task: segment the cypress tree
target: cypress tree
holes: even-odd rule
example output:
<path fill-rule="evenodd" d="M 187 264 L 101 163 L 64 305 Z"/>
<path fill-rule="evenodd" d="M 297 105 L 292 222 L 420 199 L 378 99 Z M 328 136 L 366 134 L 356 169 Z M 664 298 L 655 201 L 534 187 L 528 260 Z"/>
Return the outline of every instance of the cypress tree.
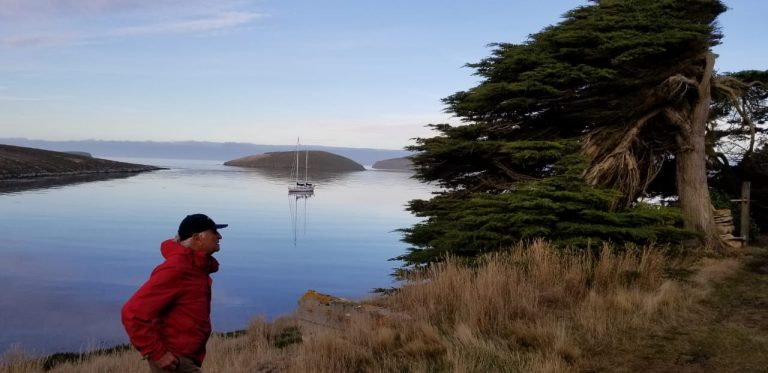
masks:
<path fill-rule="evenodd" d="M 408 209 L 425 221 L 405 230 L 405 241 L 415 245 L 402 257 L 408 264 L 427 263 L 447 252 L 471 256 L 523 238 L 546 237 L 567 244 L 601 241 L 629 242 L 676 241 L 689 236 L 677 226 L 680 222 L 711 248 L 719 245 L 714 227 L 707 184 L 706 129 L 712 118 L 713 93 L 721 92 L 714 71 L 714 55 L 710 50 L 721 38 L 714 20 L 727 8 L 718 0 L 658 0 L 654 1 L 602 0 L 568 11 L 561 22 L 532 35 L 523 44 L 495 43 L 491 56 L 470 65 L 483 80 L 476 86 L 443 99 L 448 111 L 464 121 L 464 125 L 431 124 L 437 136 L 418 139 L 409 149 L 419 153 L 413 158 L 419 180 L 435 183 L 444 189 L 431 199 L 411 201 Z M 680 211 L 637 204 L 665 164 L 675 162 L 675 179 Z"/>

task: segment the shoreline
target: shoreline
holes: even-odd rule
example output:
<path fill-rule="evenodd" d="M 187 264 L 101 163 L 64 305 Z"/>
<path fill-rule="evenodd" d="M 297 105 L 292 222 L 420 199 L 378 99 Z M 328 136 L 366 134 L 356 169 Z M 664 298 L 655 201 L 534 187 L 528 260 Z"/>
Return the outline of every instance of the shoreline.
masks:
<path fill-rule="evenodd" d="M 78 184 L 98 181 L 102 181 L 132 177 L 141 173 L 167 169 L 153 166 L 147 168 L 123 170 L 101 170 L 79 171 L 72 171 L 57 173 L 38 173 L 18 175 L 18 177 L 0 177 L 0 193 L 10 193 L 21 192 L 31 190 L 44 189 Z"/>
<path fill-rule="evenodd" d="M 50 178 L 62 178 L 93 175 L 102 174 L 131 174 L 154 171 L 168 169 L 163 167 L 151 166 L 145 166 L 136 168 L 118 169 L 88 170 L 52 172 L 35 172 L 11 174 L 0 175 L 0 181 L 5 182 L 22 182 L 33 179 Z"/>
<path fill-rule="evenodd" d="M 46 371 L 50 370 L 61 364 L 82 362 L 96 357 L 113 355 L 129 351 L 134 349 L 130 343 L 120 343 L 115 345 L 99 347 L 92 350 L 78 352 L 68 351 L 64 351 L 44 353 L 37 355 L 25 349 L 23 345 L 19 344 L 11 344 L 9 348 L 4 351 L 0 352 L 0 368 L 4 363 L 2 358 L 10 352 L 15 353 L 21 353 L 26 359 L 35 360 L 42 362 L 43 369 Z M 239 329 L 237 330 L 222 332 L 213 331 L 210 338 L 217 337 L 227 339 L 240 337 L 246 334 L 247 329 Z"/>

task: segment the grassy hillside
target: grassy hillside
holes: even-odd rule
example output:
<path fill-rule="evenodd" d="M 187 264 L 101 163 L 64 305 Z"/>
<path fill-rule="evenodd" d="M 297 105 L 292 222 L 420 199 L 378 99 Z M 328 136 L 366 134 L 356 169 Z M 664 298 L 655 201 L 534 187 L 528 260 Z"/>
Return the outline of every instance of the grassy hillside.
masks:
<path fill-rule="evenodd" d="M 768 316 L 764 313 L 768 300 L 768 250 L 758 247 L 731 258 L 682 259 L 662 254 L 658 249 L 616 250 L 606 246 L 598 256 L 556 251 L 542 241 L 485 258 L 478 266 L 468 267 L 452 260 L 409 279 L 397 294 L 372 298 L 365 303 L 393 310 L 389 317 L 369 317 L 353 312 L 339 326 L 306 328 L 295 315 L 268 322 L 257 318 L 242 335 L 212 337 L 204 369 L 208 372 L 633 372 L 764 372 L 768 362 Z M 83 357 L 53 366 L 52 372 L 146 372 L 146 364 L 135 351 L 117 351 Z M 9 351 L 0 372 L 42 372 L 45 361 L 26 358 L 20 351 Z"/>
<path fill-rule="evenodd" d="M 23 179 L 43 177 L 50 177 L 108 173 L 133 173 L 160 169 L 158 167 L 112 161 L 76 154 L 7 145 L 0 144 L 0 179 Z"/>
<path fill-rule="evenodd" d="M 296 168 L 296 156 L 295 152 L 270 152 L 261 154 L 249 156 L 225 162 L 224 165 L 233 166 L 272 169 L 289 169 Z M 319 172 L 341 172 L 362 171 L 366 169 L 363 166 L 351 159 L 323 151 L 308 151 L 308 168 L 310 172 L 316 171 Z M 304 172 L 306 152 L 300 152 L 299 168 Z"/>

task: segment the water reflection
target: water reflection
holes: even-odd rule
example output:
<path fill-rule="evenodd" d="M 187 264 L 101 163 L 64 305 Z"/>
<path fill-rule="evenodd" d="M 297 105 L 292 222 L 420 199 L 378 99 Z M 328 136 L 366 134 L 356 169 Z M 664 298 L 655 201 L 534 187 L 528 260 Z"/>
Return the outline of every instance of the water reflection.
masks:
<path fill-rule="evenodd" d="M 296 247 L 299 236 L 305 236 L 307 231 L 307 200 L 314 196 L 314 192 L 289 192 L 288 196 L 289 204 L 289 208 L 291 219 L 291 223 L 293 238 L 293 246 Z"/>
<path fill-rule="evenodd" d="M 99 173 L 79 175 L 72 175 L 52 177 L 26 178 L 22 179 L 0 180 L 0 194 L 7 194 L 40 189 L 44 189 L 57 188 L 70 185 L 75 185 L 90 182 L 129 178 L 137 175 L 140 173 L 129 173 L 122 172 L 118 173 Z"/>
<path fill-rule="evenodd" d="M 215 275 L 211 317 L 216 331 L 244 329 L 251 318 L 259 314 L 269 318 L 293 311 L 299 298 L 309 288 L 344 297 L 361 297 L 374 288 L 389 287 L 392 269 L 399 264 L 387 260 L 403 253 L 405 247 L 397 230 L 419 221 L 404 210 L 407 200 L 428 197 L 433 189 L 413 180 L 405 173 L 370 171 L 347 173 L 314 173 L 311 180 L 319 185 L 315 195 L 287 195 L 287 187 L 293 180 L 288 173 L 222 166 L 218 161 L 173 161 L 149 159 L 131 162 L 170 167 L 165 170 L 135 175 L 116 175 L 118 179 L 36 191 L 0 194 L 0 225 L 7 234 L 0 242 L 0 281 L 10 287 L 0 298 L 0 353 L 16 342 L 35 352 L 77 351 L 90 341 L 121 344 L 127 341 L 119 319 L 119 309 L 161 260 L 158 244 L 176 232 L 180 216 L 200 211 L 230 225 L 225 232 L 222 251 L 216 254 L 222 268 Z"/>
<path fill-rule="evenodd" d="M 308 174 L 308 180 L 316 185 L 321 184 L 330 184 L 348 179 L 359 172 L 364 172 L 366 171 L 343 172 L 315 171 L 310 170 Z M 292 184 L 295 180 L 295 174 L 291 173 L 291 169 L 276 169 L 246 168 L 231 166 L 234 168 L 238 168 L 243 170 L 252 171 L 261 175 L 270 180 L 287 184 Z"/>

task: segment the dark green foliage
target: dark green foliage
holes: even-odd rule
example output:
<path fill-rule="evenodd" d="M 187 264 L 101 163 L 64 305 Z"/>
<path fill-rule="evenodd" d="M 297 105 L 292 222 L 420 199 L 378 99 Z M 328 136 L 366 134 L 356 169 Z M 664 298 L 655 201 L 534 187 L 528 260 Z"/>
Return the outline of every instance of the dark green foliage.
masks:
<path fill-rule="evenodd" d="M 651 167 L 671 160 L 678 147 L 675 134 L 679 129 L 665 119 L 662 110 L 668 106 L 682 113 L 694 105 L 696 90 L 668 93 L 664 82 L 676 75 L 692 81 L 701 77 L 709 47 L 718 44 L 721 37 L 713 21 L 727 8 L 718 0 L 660 0 L 652 1 L 602 0 L 567 12 L 562 22 L 533 35 L 523 44 L 496 43 L 491 56 L 471 66 L 482 79 L 478 85 L 445 98 L 446 110 L 462 119 L 466 125 L 431 124 L 438 136 L 418 139 L 409 149 L 419 153 L 412 158 L 419 179 L 445 188 L 431 199 L 411 201 L 409 210 L 425 220 L 405 230 L 405 241 L 415 246 L 401 257 L 410 266 L 439 260 L 444 253 L 469 257 L 533 237 L 544 237 L 564 245 L 583 245 L 608 241 L 619 243 L 677 242 L 692 235 L 679 229 L 680 211 L 631 203 L 636 195 L 623 195 L 606 188 L 588 186 L 582 179 L 588 163 L 580 155 L 586 135 L 591 135 L 598 148 L 591 156 L 604 157 L 617 148 L 627 130 L 649 116 L 628 151 L 637 160 L 641 184 L 656 176 Z"/>
<path fill-rule="evenodd" d="M 301 332 L 298 326 L 291 326 L 283 329 L 276 335 L 274 337 L 273 343 L 275 347 L 279 348 L 283 348 L 288 346 L 302 342 L 302 337 Z"/>
<path fill-rule="evenodd" d="M 470 64 L 484 80 L 478 86 L 445 99 L 450 111 L 467 120 L 479 122 L 507 122 L 520 126 L 515 132 L 545 127 L 578 136 L 584 128 L 612 123 L 622 125 L 622 119 L 631 118 L 637 109 L 645 105 L 649 91 L 674 73 L 686 74 L 700 68 L 690 61 L 700 59 L 702 51 L 719 42 L 720 37 L 711 22 L 726 8 L 718 1 L 680 0 L 660 0 L 656 1 L 601 1 L 596 5 L 577 8 L 566 14 L 563 22 L 533 35 L 527 43 L 520 45 L 499 43 L 491 56 L 476 64 Z"/>
<path fill-rule="evenodd" d="M 437 181 L 441 187 L 475 191 L 495 191 L 504 190 L 513 182 L 538 179 L 551 173 L 553 163 L 565 155 L 578 151 L 579 143 L 572 141 L 511 141 L 495 138 L 494 129 L 484 125 L 475 124 L 453 127 L 443 124 L 431 126 L 445 135 L 426 139 L 421 138 L 417 139 L 418 145 L 409 148 L 422 153 L 412 158 L 417 171 L 417 178 L 426 181 Z"/>
<path fill-rule="evenodd" d="M 678 242 L 696 235 L 677 227 L 682 223 L 679 209 L 641 204 L 635 207 L 618 211 L 610 211 L 610 206 L 617 195 L 613 191 L 586 185 L 580 176 L 585 164 L 575 155 L 569 155 L 553 167 L 555 174 L 543 180 L 518 183 L 514 189 L 499 193 L 477 192 L 444 192 L 427 201 L 417 200 L 411 202 L 410 209 L 414 214 L 428 219 L 405 230 L 405 241 L 417 246 L 399 258 L 410 264 L 417 264 L 438 261 L 446 254 L 472 257 L 484 252 L 508 247 L 521 240 L 544 237 L 562 246 L 576 246 L 583 247 L 609 241 L 620 244 L 628 243 Z"/>

